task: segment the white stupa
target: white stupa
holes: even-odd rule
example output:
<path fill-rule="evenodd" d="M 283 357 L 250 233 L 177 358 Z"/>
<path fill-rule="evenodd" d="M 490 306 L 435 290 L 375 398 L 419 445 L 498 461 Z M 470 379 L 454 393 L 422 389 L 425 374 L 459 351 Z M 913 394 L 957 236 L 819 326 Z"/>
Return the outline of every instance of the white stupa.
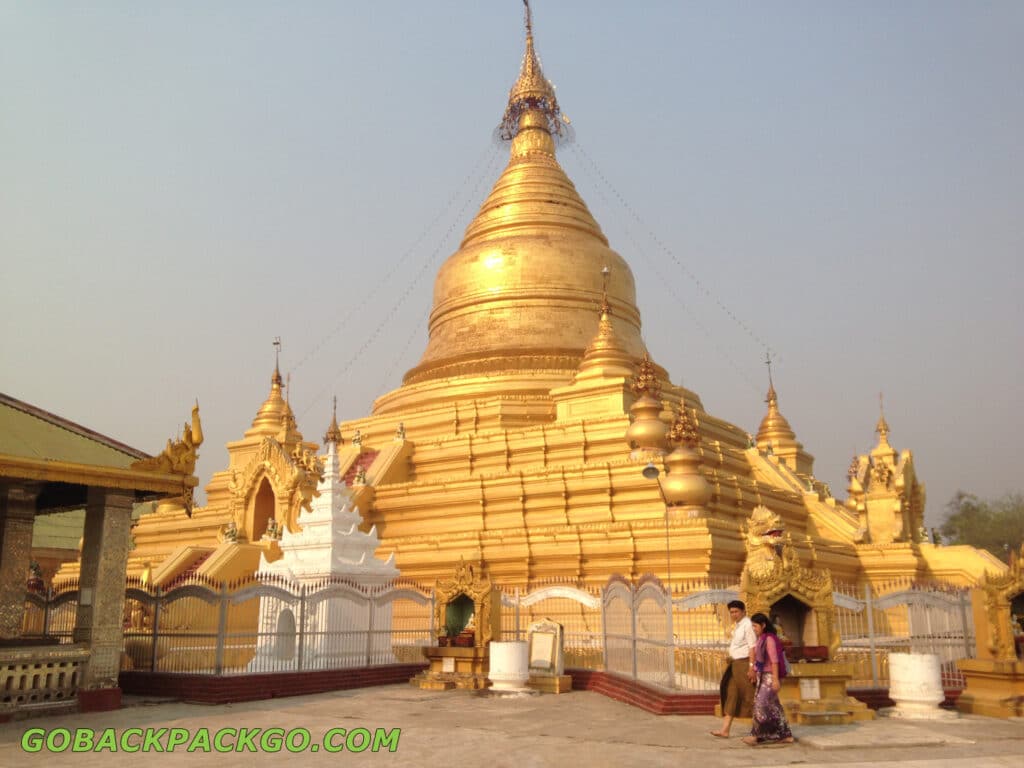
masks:
<path fill-rule="evenodd" d="M 386 561 L 374 556 L 380 543 L 375 526 L 365 533 L 359 529 L 363 519 L 340 475 L 338 451 L 341 435 L 335 415 L 325 436 L 324 479 L 318 486 L 319 495 L 313 500 L 310 511 L 299 515 L 300 532 L 283 531 L 279 543 L 283 556 L 271 563 L 262 555 L 258 573 L 277 576 L 309 591 L 301 612 L 299 602 L 269 597 L 261 599 L 257 653 L 250 665 L 250 672 L 291 671 L 298 669 L 299 616 L 304 612 L 306 618 L 302 639 L 302 669 L 340 668 L 393 662 L 390 650 L 391 602 L 377 604 L 365 598 L 367 591 L 376 591 L 399 576 L 392 553 Z"/>

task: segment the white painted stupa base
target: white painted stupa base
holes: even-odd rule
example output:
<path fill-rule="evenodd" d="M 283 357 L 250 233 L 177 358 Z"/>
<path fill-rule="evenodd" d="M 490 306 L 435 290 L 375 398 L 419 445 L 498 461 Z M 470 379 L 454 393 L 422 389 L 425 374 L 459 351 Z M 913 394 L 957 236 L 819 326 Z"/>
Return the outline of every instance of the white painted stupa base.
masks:
<path fill-rule="evenodd" d="M 889 670 L 890 678 L 889 697 L 895 702 L 895 706 L 880 710 L 878 715 L 894 718 L 926 720 L 956 719 L 959 715 L 954 711 L 941 709 L 939 705 L 945 700 L 945 694 L 941 681 L 941 664 L 938 656 L 934 654 L 892 653 L 889 656 Z"/>
<path fill-rule="evenodd" d="M 497 692 L 526 692 L 530 690 L 527 685 L 529 678 L 528 642 L 523 641 L 493 642 L 489 643 L 489 672 L 488 677 L 492 684 L 491 690 Z"/>

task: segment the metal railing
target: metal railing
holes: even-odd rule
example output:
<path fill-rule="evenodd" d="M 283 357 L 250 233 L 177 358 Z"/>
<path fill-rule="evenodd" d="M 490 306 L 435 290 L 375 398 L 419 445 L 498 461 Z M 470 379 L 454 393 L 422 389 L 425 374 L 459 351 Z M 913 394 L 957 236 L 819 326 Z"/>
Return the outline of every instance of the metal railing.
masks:
<path fill-rule="evenodd" d="M 165 591 L 130 581 L 125 592 L 124 669 L 221 675 L 349 668 L 423 661 L 422 648 L 436 643 L 433 590 L 402 580 L 373 586 L 335 578 L 303 585 L 266 575 L 231 584 L 214 584 L 196 576 Z M 675 584 L 671 591 L 650 575 L 635 583 L 613 576 L 601 589 L 552 580 L 528 592 L 513 587 L 502 592 L 502 633 L 505 638 L 526 639 L 529 624 L 542 618 L 556 621 L 564 626 L 564 659 L 568 668 L 602 670 L 665 689 L 693 692 L 717 692 L 732 628 L 725 604 L 739 596 L 738 586 L 702 580 Z M 894 652 L 936 653 L 941 657 L 944 687 L 960 688 L 964 685 L 955 661 L 974 656 L 974 632 L 967 590 L 901 582 L 877 587 L 837 585 L 834 592 L 835 626 L 842 639 L 836 659 L 853 664 L 852 688 L 882 688 L 888 685 L 888 656 Z M 43 594 L 26 595 L 25 633 L 54 637 L 71 643 L 78 600 L 77 584 L 67 584 Z"/>

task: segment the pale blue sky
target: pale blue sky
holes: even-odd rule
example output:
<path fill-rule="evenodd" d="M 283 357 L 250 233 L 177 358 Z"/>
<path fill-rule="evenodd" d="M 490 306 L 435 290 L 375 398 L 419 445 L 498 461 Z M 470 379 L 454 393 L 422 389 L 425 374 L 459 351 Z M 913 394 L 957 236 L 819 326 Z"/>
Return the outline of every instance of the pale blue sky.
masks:
<path fill-rule="evenodd" d="M 341 417 L 360 417 L 423 353 L 432 280 L 504 164 L 507 149 L 491 143 L 524 47 L 521 2 L 437 2 L 0 3 L 0 390 L 152 452 L 178 429 L 198 395 L 207 436 L 199 469 L 202 482 L 227 462 L 222 444 L 241 435 L 267 393 L 274 335 L 283 337 L 282 369 L 293 371 L 293 401 L 306 437 L 321 436 L 336 392 Z M 850 455 L 874 445 L 878 390 L 884 390 L 893 444 L 914 451 L 933 525 L 957 487 L 991 497 L 1023 486 L 1016 453 L 1024 430 L 1024 311 L 1022 307 L 1024 79 L 1024 2 L 869 2 L 629 3 L 535 0 L 535 43 L 578 137 L 559 157 L 611 241 L 635 271 L 646 340 L 655 359 L 701 396 L 708 410 L 753 432 L 764 412 L 764 343 L 777 351 L 775 379 L 783 412 L 840 498 Z"/>

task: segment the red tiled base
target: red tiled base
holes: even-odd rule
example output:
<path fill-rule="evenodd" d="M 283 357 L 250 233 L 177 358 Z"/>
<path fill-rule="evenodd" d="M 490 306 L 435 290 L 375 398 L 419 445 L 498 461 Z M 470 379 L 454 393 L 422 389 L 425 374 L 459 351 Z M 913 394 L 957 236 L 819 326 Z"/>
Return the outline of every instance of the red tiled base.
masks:
<path fill-rule="evenodd" d="M 403 683 L 426 668 L 426 664 L 405 664 L 365 668 L 231 676 L 138 672 L 122 672 L 119 678 L 120 687 L 125 693 L 174 698 L 184 701 L 217 704 L 321 693 L 331 691 Z"/>
<path fill-rule="evenodd" d="M 597 692 L 615 700 L 638 707 L 654 714 L 663 715 L 673 714 L 684 715 L 713 715 L 715 706 L 721 697 L 716 693 L 673 693 L 664 691 L 604 672 L 587 670 L 567 669 L 566 673 L 573 677 L 573 690 L 589 690 Z"/>
<path fill-rule="evenodd" d="M 115 710 L 121 708 L 122 694 L 122 689 L 117 687 L 99 689 L 79 690 L 77 694 L 78 708 L 80 712 L 95 712 Z"/>

